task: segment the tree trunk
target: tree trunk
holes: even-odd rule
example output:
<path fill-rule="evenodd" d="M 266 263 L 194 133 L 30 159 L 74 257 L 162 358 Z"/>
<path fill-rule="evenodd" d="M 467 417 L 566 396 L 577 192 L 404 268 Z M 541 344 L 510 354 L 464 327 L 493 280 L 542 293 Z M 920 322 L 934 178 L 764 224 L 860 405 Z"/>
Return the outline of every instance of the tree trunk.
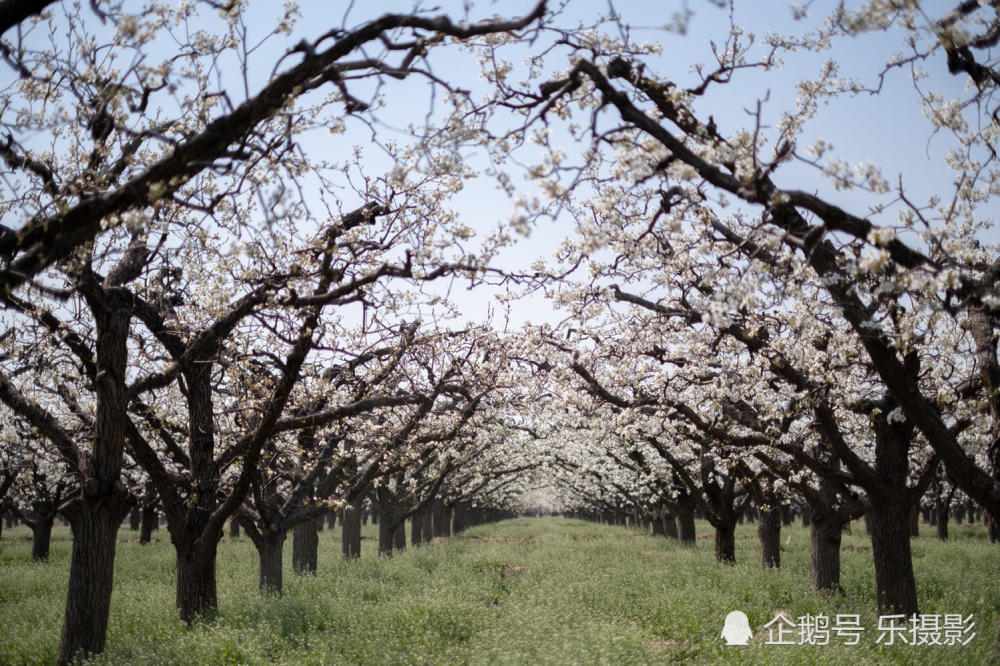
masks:
<path fill-rule="evenodd" d="M 422 544 L 423 530 L 423 514 L 421 510 L 411 515 L 411 546 L 418 546 Z"/>
<path fill-rule="evenodd" d="M 880 615 L 901 614 L 909 616 L 918 612 L 916 589 L 912 563 L 909 526 L 909 505 L 898 502 L 873 501 L 868 511 L 872 532 L 871 539 L 875 567 L 878 608 Z"/>
<path fill-rule="evenodd" d="M 117 532 L 126 513 L 126 492 L 119 486 L 109 496 L 75 500 L 67 511 L 73 536 L 68 592 L 58 657 L 58 664 L 69 664 L 74 658 L 100 653 L 104 650 L 113 584 L 113 575 Z"/>
<path fill-rule="evenodd" d="M 176 604 L 179 611 L 180 619 L 190 626 L 198 617 L 213 615 L 217 608 L 217 595 L 215 569 L 217 540 L 212 540 L 209 545 L 199 538 L 197 545 L 177 549 L 176 566 Z"/>
<path fill-rule="evenodd" d="M 421 522 L 422 528 L 422 541 L 425 543 L 431 543 L 434 535 L 433 534 L 432 518 L 430 510 L 426 505 L 422 511 L 423 519 Z"/>
<path fill-rule="evenodd" d="M 948 511 L 945 507 L 944 509 L 939 508 L 934 512 L 937 514 L 936 529 L 937 538 L 943 541 L 948 540 L 949 536 L 948 530 L 949 516 Z"/>
<path fill-rule="evenodd" d="M 678 501 L 677 517 L 679 532 L 680 544 L 692 546 L 696 544 L 696 531 L 694 509 L 695 501 L 690 495 L 685 494 L 680 497 Z"/>
<path fill-rule="evenodd" d="M 360 505 L 348 505 L 343 509 L 342 528 L 342 551 L 344 556 L 349 559 L 356 559 L 360 558 L 361 552 L 361 515 L 362 513 Z"/>
<path fill-rule="evenodd" d="M 443 532 L 442 536 L 451 537 L 453 533 L 452 527 L 453 507 L 449 505 L 445 505 L 443 509 L 442 520 L 442 526 Z"/>
<path fill-rule="evenodd" d="M 301 574 L 316 574 L 318 559 L 318 525 L 322 519 L 311 519 L 295 526 L 293 532 L 293 545 L 292 554 L 294 572 Z"/>
<path fill-rule="evenodd" d="M 393 514 L 387 502 L 384 502 L 379 505 L 377 524 L 379 529 L 378 544 L 378 554 L 381 556 L 387 556 L 391 555 L 394 547 L 394 539 L 396 526 Z"/>
<path fill-rule="evenodd" d="M 758 528 L 758 534 L 760 545 L 762 568 L 780 568 L 780 535 L 782 524 L 781 512 L 778 506 L 770 505 L 760 509 Z"/>
<path fill-rule="evenodd" d="M 441 500 L 436 500 L 431 503 L 431 519 L 433 535 L 435 537 L 446 537 L 444 525 L 444 504 Z"/>
<path fill-rule="evenodd" d="M 660 519 L 663 526 L 663 535 L 667 538 L 677 540 L 678 538 L 678 529 L 674 511 L 664 509 Z"/>
<path fill-rule="evenodd" d="M 141 510 L 137 507 L 131 510 L 128 517 L 129 521 L 130 531 L 139 531 L 141 523 Z"/>
<path fill-rule="evenodd" d="M 820 592 L 841 592 L 840 579 L 840 551 L 843 528 L 846 521 L 824 511 L 816 511 L 811 514 L 810 525 L 811 585 L 813 590 Z"/>
<path fill-rule="evenodd" d="M 131 300 L 123 291 L 111 287 L 100 294 L 84 293 L 96 324 L 96 366 L 102 370 L 94 380 L 97 398 L 92 450 L 81 457 L 77 472 L 81 495 L 66 504 L 63 513 L 71 522 L 73 539 L 66 607 L 58 657 L 58 664 L 69 664 L 74 658 L 102 652 L 105 644 L 112 589 L 117 532 L 130 507 L 129 496 L 120 479 L 126 435 L 126 404 L 125 372 Z"/>
<path fill-rule="evenodd" d="M 54 512 L 37 515 L 31 525 L 32 533 L 33 537 L 32 542 L 32 560 L 42 562 L 48 561 L 50 548 L 51 534 L 55 517 Z"/>
<path fill-rule="evenodd" d="M 147 505 L 142 508 L 141 515 L 141 523 L 139 544 L 145 545 L 150 543 L 152 531 L 156 528 L 156 524 L 158 521 L 155 505 Z"/>
<path fill-rule="evenodd" d="M 283 545 L 286 538 L 286 532 L 262 531 L 260 542 L 258 546 L 259 562 L 259 587 L 261 592 L 266 595 L 281 596 L 282 592 Z"/>
<path fill-rule="evenodd" d="M 731 564 L 735 564 L 735 535 L 736 519 L 723 522 L 719 522 L 715 527 L 715 555 L 716 561 L 720 563 Z M 780 513 L 777 520 L 781 520 Z"/>
<path fill-rule="evenodd" d="M 234 539 L 240 537 L 240 526 L 238 521 L 235 517 L 230 519 L 229 524 L 229 537 Z"/>
<path fill-rule="evenodd" d="M 911 537 L 919 537 L 919 521 L 920 515 L 918 507 L 915 504 L 911 507 L 908 519 L 908 528 Z"/>
<path fill-rule="evenodd" d="M 399 550 L 401 551 L 406 549 L 406 541 L 405 520 L 401 519 L 398 519 L 393 530 L 393 546 L 394 550 Z"/>

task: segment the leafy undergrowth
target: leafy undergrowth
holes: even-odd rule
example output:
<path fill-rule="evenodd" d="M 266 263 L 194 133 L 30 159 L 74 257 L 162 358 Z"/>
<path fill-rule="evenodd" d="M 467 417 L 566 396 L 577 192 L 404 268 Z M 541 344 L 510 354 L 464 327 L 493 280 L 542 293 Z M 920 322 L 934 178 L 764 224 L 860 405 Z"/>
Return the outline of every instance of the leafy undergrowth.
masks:
<path fill-rule="evenodd" d="M 366 539 L 361 562 L 341 560 L 337 530 L 321 532 L 319 575 L 299 577 L 290 571 L 290 544 L 286 551 L 285 592 L 283 598 L 262 598 L 257 591 L 255 552 L 249 541 L 224 538 L 219 548 L 219 613 L 188 630 L 177 620 L 173 606 L 173 549 L 165 540 L 143 548 L 126 528 L 121 531 L 107 652 L 91 661 L 96 664 L 202 664 L 471 663 L 475 664 L 662 663 L 806 664 L 811 663 L 990 663 L 996 660 L 992 643 L 1000 605 L 998 548 L 987 543 L 982 527 L 953 526 L 954 541 L 941 544 L 928 531 L 912 545 L 922 611 L 931 614 L 959 613 L 974 616 L 976 637 L 966 646 L 877 645 L 874 575 L 869 542 L 858 525 L 844 539 L 842 566 L 843 597 L 819 596 L 808 592 L 808 531 L 800 527 L 783 529 L 782 569 L 765 571 L 759 567 L 754 526 L 741 526 L 737 532 L 737 566 L 719 566 L 713 562 L 711 538 L 701 538 L 694 549 L 625 529 L 559 519 L 522 519 L 476 528 L 457 537 L 378 560 L 372 539 Z M 67 529 L 56 529 L 50 563 L 31 563 L 26 529 L 6 530 L 0 546 L 0 663 L 53 663 L 58 645 L 70 546 Z M 858 646 L 769 645 L 765 626 L 780 609 L 793 618 L 806 615 L 858 614 L 865 630 Z M 724 617 L 733 609 L 747 613 L 754 636 L 749 646 L 726 646 L 720 638 Z M 710 527 L 699 523 L 699 533 L 710 535 Z"/>

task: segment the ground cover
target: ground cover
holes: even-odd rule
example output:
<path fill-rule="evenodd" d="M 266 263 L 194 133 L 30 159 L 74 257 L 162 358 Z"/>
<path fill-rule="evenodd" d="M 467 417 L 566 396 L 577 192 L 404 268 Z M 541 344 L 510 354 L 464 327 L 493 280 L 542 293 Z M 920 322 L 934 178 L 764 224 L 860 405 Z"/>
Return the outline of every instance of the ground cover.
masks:
<path fill-rule="evenodd" d="M 660 663 L 800 664 L 805 663 L 991 663 L 999 600 L 1000 563 L 981 526 L 952 526 L 953 540 L 942 544 L 929 532 L 914 540 L 914 563 L 923 613 L 973 615 L 975 636 L 966 646 L 886 645 L 877 643 L 874 573 L 869 544 L 860 523 L 843 539 L 843 596 L 827 597 L 808 594 L 808 531 L 800 526 L 782 530 L 782 569 L 765 571 L 758 566 L 754 525 L 741 525 L 737 531 L 737 565 L 730 567 L 714 563 L 709 526 L 698 523 L 702 537 L 694 550 L 624 528 L 557 519 L 522 519 L 474 528 L 457 537 L 378 560 L 372 538 L 364 539 L 361 562 L 341 560 L 338 529 L 321 532 L 319 575 L 299 577 L 286 570 L 284 597 L 263 599 L 257 591 L 257 556 L 248 540 L 223 538 L 219 559 L 220 612 L 186 630 L 173 609 L 173 548 L 166 540 L 140 547 L 133 532 L 121 530 L 107 651 L 94 664 L 202 664 L 471 663 L 475 664 Z M 5 530 L 0 548 L 0 663 L 53 663 L 56 655 L 69 559 L 69 530 L 56 528 L 50 563 L 32 563 L 26 529 Z M 833 637 L 827 646 L 768 644 L 767 624 L 781 610 L 791 618 L 856 613 L 864 630 L 857 647 L 846 647 Z M 735 609 L 747 613 L 754 636 L 748 646 L 727 646 L 720 636 L 725 615 Z"/>

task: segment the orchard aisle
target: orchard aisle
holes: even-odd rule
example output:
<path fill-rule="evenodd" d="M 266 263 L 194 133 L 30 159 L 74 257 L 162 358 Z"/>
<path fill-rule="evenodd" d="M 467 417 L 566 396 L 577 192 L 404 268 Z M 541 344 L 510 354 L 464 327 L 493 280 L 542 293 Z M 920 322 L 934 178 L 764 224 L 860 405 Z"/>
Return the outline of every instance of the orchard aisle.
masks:
<path fill-rule="evenodd" d="M 809 579 L 808 531 L 798 526 L 782 530 L 782 569 L 764 572 L 759 565 L 755 525 L 739 525 L 736 535 L 737 565 L 723 566 L 714 563 L 711 538 L 700 538 L 695 549 L 628 529 L 557 518 L 511 520 L 470 529 L 457 536 L 381 559 L 374 554 L 376 526 L 366 525 L 361 561 L 348 563 L 340 557 L 339 529 L 320 532 L 318 576 L 295 576 L 286 552 L 285 593 L 281 598 L 262 598 L 257 589 L 256 553 L 247 539 L 224 538 L 219 547 L 219 615 L 186 631 L 173 609 L 173 550 L 161 530 L 152 546 L 139 546 L 130 530 L 121 530 L 107 652 L 92 662 L 98 664 L 351 664 L 462 663 L 480 664 L 847 663 L 988 663 L 992 659 L 991 628 L 996 623 L 995 588 L 1000 566 L 981 526 L 955 528 L 952 541 L 943 544 L 928 535 L 914 541 L 915 564 L 926 613 L 971 609 L 978 625 L 977 637 L 966 647 L 878 646 L 875 641 L 876 608 L 870 543 L 859 524 L 843 540 L 844 596 L 831 598 L 804 593 Z M 69 534 L 63 527 L 55 530 L 50 563 L 31 563 L 29 530 L 22 527 L 6 530 L 0 545 L 0 663 L 52 663 L 55 654 L 69 558 Z M 767 645 L 764 626 L 781 609 L 790 615 L 858 613 L 867 632 L 858 648 Z M 720 638 L 724 617 L 732 609 L 746 612 L 755 637 L 747 647 L 726 646 Z M 710 535 L 710 526 L 698 523 L 699 535 Z"/>

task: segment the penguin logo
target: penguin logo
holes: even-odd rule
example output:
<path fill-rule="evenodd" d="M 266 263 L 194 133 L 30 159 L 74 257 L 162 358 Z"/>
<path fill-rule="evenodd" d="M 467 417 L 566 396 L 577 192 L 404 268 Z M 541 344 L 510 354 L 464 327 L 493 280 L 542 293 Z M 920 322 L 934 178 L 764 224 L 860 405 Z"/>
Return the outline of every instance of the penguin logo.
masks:
<path fill-rule="evenodd" d="M 725 640 L 727 645 L 747 645 L 749 640 L 752 636 L 747 615 L 743 611 L 736 610 L 727 614 L 721 636 Z"/>

